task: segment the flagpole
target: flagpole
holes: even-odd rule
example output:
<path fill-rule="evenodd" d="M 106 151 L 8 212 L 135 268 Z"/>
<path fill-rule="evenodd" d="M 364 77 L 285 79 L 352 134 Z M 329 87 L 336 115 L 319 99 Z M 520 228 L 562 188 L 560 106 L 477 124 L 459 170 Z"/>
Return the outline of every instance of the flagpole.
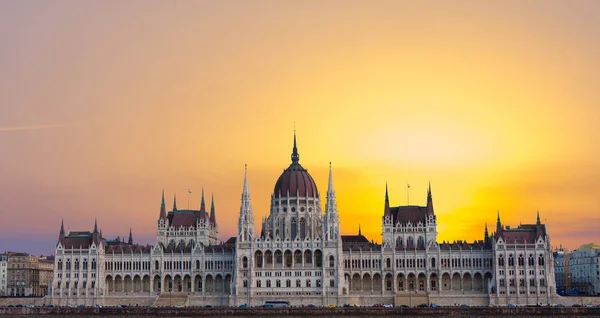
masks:
<path fill-rule="evenodd" d="M 407 184 L 407 207 L 409 204 L 409 194 L 410 184 Z"/>

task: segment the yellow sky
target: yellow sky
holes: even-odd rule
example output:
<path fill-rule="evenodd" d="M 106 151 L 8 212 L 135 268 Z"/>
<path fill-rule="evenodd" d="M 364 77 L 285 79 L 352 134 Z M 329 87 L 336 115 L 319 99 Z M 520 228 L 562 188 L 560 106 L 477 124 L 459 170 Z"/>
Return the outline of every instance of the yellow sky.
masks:
<path fill-rule="evenodd" d="M 481 239 L 485 222 L 493 228 L 498 209 L 504 223 L 535 222 L 536 209 L 548 220 L 552 243 L 574 247 L 589 241 L 598 241 L 599 127 L 600 28 L 596 20 L 600 10 L 596 1 L 509 1 L 497 2 L 381 1 L 229 2 L 171 1 L 111 1 L 81 4 L 75 0 L 52 3 L 0 3 L 0 26 L 3 48 L 0 53 L 0 148 L 5 149 L 0 173 L 0 213 L 15 216 L 0 226 L 7 249 L 28 231 L 54 239 L 62 217 L 72 229 L 90 228 L 96 216 L 105 235 L 126 235 L 131 226 L 137 236 L 152 243 L 162 187 L 169 195 L 178 194 L 180 207 L 187 205 L 186 190 L 191 189 L 190 205 L 198 206 L 201 187 L 215 194 L 217 215 L 223 239 L 235 234 L 245 162 L 248 166 L 254 211 L 257 221 L 268 212 L 269 197 L 278 176 L 288 164 L 295 121 L 302 164 L 313 175 L 322 194 L 326 191 L 328 162 L 332 160 L 343 233 L 356 233 L 359 222 L 368 238 L 380 241 L 385 182 L 389 182 L 392 205 L 406 204 L 406 185 L 411 183 L 410 204 L 425 204 L 427 181 L 431 181 L 441 240 Z"/>

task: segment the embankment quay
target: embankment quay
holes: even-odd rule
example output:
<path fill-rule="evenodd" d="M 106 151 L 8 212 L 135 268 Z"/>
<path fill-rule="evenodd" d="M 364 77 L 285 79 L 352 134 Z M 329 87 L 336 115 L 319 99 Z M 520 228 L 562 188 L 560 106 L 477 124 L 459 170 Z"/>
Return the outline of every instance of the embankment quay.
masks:
<path fill-rule="evenodd" d="M 69 316 L 73 317 L 108 316 L 151 317 L 186 316 L 220 316 L 253 317 L 267 316 L 278 317 L 286 316 L 291 317 L 319 316 L 324 317 L 365 317 L 388 316 L 456 316 L 481 317 L 500 316 L 509 317 L 546 316 L 579 316 L 600 317 L 600 308 L 596 307 L 592 308 L 580 307 L 581 308 L 531 307 L 507 308 L 503 307 L 472 307 L 468 308 L 456 307 L 432 308 L 305 308 L 284 308 L 280 309 L 268 308 L 174 308 L 170 307 L 156 308 L 143 308 L 139 307 L 121 308 L 71 308 L 65 307 L 43 308 L 12 308 L 0 308 L 0 315 L 44 316 L 49 317 Z"/>

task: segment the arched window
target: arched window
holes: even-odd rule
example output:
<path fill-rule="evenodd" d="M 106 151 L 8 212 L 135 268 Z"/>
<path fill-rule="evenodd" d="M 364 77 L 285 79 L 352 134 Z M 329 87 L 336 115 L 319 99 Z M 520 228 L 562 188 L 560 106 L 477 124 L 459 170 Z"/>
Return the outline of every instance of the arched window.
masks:
<path fill-rule="evenodd" d="M 528 259 L 528 264 L 529 266 L 533 266 L 535 265 L 535 261 L 533 255 L 531 254 L 529 254 Z"/>
<path fill-rule="evenodd" d="M 291 221 L 291 238 L 294 239 L 296 238 L 297 232 L 297 223 L 295 218 L 292 218 Z"/>
<path fill-rule="evenodd" d="M 409 236 L 406 241 L 407 243 L 407 247 L 414 247 L 414 240 L 412 236 Z"/>
<path fill-rule="evenodd" d="M 70 270 L 71 268 L 71 264 L 70 259 L 67 259 L 66 264 L 66 270 Z"/>
<path fill-rule="evenodd" d="M 58 260 L 58 269 L 61 270 L 62 270 L 62 266 L 63 264 L 62 260 Z"/>
<path fill-rule="evenodd" d="M 256 267 L 261 268 L 262 266 L 263 261 L 262 252 L 260 251 L 256 251 L 255 256 L 256 263 Z"/>
<path fill-rule="evenodd" d="M 334 261 L 334 257 L 332 254 L 329 258 L 329 267 L 334 267 L 335 263 Z"/>
<path fill-rule="evenodd" d="M 96 258 L 92 259 L 92 263 L 91 268 L 93 270 L 95 270 L 97 265 L 96 259 L 94 259 Z"/>
<path fill-rule="evenodd" d="M 155 260 L 155 270 L 159 270 L 160 267 L 159 262 L 158 260 Z"/>
<path fill-rule="evenodd" d="M 287 279 L 289 280 L 286 280 L 286 287 L 289 287 L 287 288 L 291 287 L 291 280 Z"/>
<path fill-rule="evenodd" d="M 74 263 L 75 265 L 74 269 L 77 270 L 79 269 L 79 259 L 76 259 Z"/>
<path fill-rule="evenodd" d="M 400 248 L 403 247 L 403 241 L 402 237 L 397 237 L 396 242 L 396 248 Z"/>
<path fill-rule="evenodd" d="M 243 268 L 248 268 L 248 258 L 245 256 L 244 256 L 242 261 L 243 265 Z"/>
<path fill-rule="evenodd" d="M 425 244 L 424 238 L 421 236 L 419 236 L 418 239 L 418 247 L 423 248 L 424 248 Z"/>
<path fill-rule="evenodd" d="M 200 261 L 198 260 L 196 260 L 196 270 L 200 270 Z"/>
<path fill-rule="evenodd" d="M 514 266 L 514 258 L 512 254 L 509 255 L 508 264 L 510 266 Z"/>
<path fill-rule="evenodd" d="M 504 264 L 504 257 L 503 255 L 499 255 L 498 260 L 498 266 L 504 266 L 505 262 Z"/>
<path fill-rule="evenodd" d="M 300 221 L 300 237 L 301 239 L 305 239 L 306 235 L 306 220 L 303 218 L 301 218 Z"/>
<path fill-rule="evenodd" d="M 436 260 L 435 258 L 431 258 L 431 267 L 434 268 L 436 267 Z"/>
<path fill-rule="evenodd" d="M 518 261 L 518 265 L 520 266 L 524 266 L 524 256 L 521 254 L 519 254 Z"/>
<path fill-rule="evenodd" d="M 544 264 L 544 257 L 541 253 L 538 259 L 538 264 L 539 266 L 543 266 Z M 541 286 L 543 286 L 542 284 Z"/>
<path fill-rule="evenodd" d="M 391 268 L 391 260 L 392 259 L 388 258 L 386 260 L 386 266 L 387 268 Z"/>

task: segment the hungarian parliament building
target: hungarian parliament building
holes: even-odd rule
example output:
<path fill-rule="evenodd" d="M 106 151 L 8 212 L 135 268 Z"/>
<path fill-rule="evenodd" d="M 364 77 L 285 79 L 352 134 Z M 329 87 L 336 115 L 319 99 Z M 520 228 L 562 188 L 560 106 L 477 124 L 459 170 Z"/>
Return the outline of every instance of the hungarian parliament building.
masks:
<path fill-rule="evenodd" d="M 559 298 L 555 293 L 554 263 L 547 226 L 540 222 L 539 211 L 536 222 L 512 227 L 503 225 L 498 213 L 495 229 L 489 234 L 486 224 L 481 241 L 439 242 L 431 186 L 427 190 L 426 206 L 391 206 L 386 186 L 381 222 L 382 230 L 381 245 L 359 233 L 355 235 L 342 235 L 331 166 L 323 211 L 322 198 L 312 177 L 301 164 L 295 134 L 290 164 L 276 181 L 271 199 L 269 216 L 260 222 L 260 232 L 256 233 L 248 176 L 245 168 L 236 236 L 219 244 L 219 229 L 213 199 L 209 210 L 206 206 L 203 192 L 199 210 L 179 209 L 174 198 L 172 211 L 167 211 L 164 192 L 156 223 L 157 239 L 154 245 L 137 245 L 130 234 L 128 239 L 104 238 L 96 223 L 92 231 L 65 231 L 62 224 L 55 250 L 55 265 L 50 297 L 53 305 L 78 305 L 231 306 L 259 306 L 271 300 L 289 301 L 291 305 L 340 306 L 346 304 L 362 306 L 385 304 L 416 306 L 422 304 L 487 306 L 513 304 L 518 306 L 556 303 Z"/>

